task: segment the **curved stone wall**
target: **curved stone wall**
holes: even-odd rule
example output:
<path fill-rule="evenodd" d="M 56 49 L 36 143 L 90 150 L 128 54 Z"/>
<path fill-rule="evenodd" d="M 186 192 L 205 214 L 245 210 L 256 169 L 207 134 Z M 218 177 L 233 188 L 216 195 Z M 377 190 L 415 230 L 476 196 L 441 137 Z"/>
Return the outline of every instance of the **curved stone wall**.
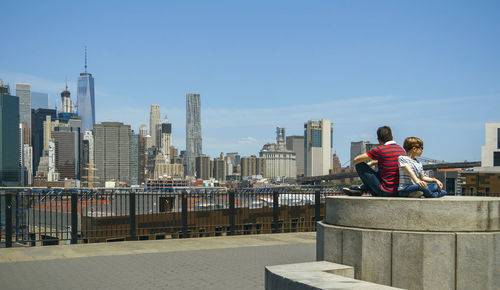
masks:
<path fill-rule="evenodd" d="M 446 197 L 438 199 L 355 197 L 328 197 L 326 201 L 326 220 L 317 224 L 317 260 L 323 260 L 354 267 L 356 279 L 408 289 L 498 289 L 500 282 L 500 198 L 462 197 Z"/>

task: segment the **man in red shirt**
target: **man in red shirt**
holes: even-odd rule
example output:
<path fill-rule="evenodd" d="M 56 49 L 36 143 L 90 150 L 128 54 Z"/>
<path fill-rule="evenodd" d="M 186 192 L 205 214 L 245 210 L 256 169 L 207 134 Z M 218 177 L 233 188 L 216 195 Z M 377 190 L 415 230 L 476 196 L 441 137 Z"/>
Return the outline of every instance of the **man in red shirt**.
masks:
<path fill-rule="evenodd" d="M 364 185 L 357 187 L 343 188 L 344 194 L 359 196 L 363 191 L 368 192 L 375 196 L 398 197 L 399 176 L 398 163 L 398 157 L 406 154 L 405 150 L 394 141 L 390 127 L 385 126 L 378 128 L 377 133 L 378 141 L 380 145 L 365 153 L 355 157 L 353 162 L 357 172 Z M 369 165 L 378 163 L 378 171 L 373 170 Z M 369 161 L 369 164 L 364 162 Z"/>

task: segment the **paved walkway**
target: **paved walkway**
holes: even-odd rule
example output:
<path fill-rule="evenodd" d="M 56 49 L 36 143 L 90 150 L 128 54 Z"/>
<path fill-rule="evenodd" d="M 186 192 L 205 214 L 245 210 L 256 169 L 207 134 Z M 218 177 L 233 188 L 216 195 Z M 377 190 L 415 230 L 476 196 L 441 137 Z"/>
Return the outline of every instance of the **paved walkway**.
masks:
<path fill-rule="evenodd" d="M 72 245 L 0 249 L 0 289 L 7 289 L 171 289 L 264 289 L 264 266 L 315 261 L 315 233 L 287 233 L 275 234 L 185 239 Z"/>

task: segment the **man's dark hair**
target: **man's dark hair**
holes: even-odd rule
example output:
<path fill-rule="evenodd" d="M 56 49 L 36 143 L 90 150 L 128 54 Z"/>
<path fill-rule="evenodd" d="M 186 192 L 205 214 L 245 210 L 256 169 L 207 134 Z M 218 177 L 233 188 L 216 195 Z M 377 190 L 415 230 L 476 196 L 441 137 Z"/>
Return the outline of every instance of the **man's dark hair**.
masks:
<path fill-rule="evenodd" d="M 378 140 L 384 143 L 389 142 L 387 141 L 392 141 L 393 139 L 392 133 L 390 127 L 386 126 L 383 126 L 378 128 L 377 133 Z"/>

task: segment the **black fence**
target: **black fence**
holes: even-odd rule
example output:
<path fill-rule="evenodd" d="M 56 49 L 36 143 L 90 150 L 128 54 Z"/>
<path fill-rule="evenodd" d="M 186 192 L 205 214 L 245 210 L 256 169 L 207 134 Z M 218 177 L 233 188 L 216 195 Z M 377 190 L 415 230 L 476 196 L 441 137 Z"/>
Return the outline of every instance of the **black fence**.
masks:
<path fill-rule="evenodd" d="M 142 190 L 125 189 L 38 189 L 26 188 L 0 189 L 0 245 L 5 247 L 86 243 L 195 237 L 270 233 L 315 231 L 316 221 L 322 220 L 324 213 L 324 196 L 338 194 L 338 188 L 301 187 L 299 188 L 276 188 L 228 190 L 224 188 L 166 189 Z"/>

